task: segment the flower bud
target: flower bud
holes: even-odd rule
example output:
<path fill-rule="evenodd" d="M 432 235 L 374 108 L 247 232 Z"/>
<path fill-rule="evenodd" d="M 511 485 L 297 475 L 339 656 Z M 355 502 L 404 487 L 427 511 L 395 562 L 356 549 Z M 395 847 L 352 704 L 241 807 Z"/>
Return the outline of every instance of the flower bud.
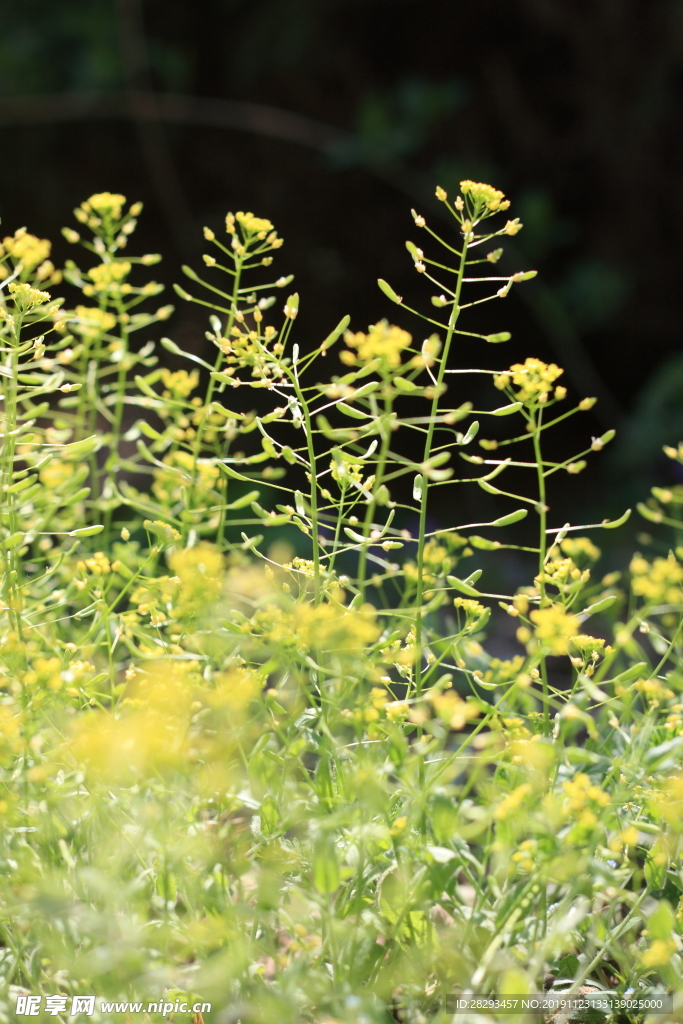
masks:
<path fill-rule="evenodd" d="M 436 198 L 443 202 L 447 200 L 447 192 L 441 187 L 437 185 L 435 192 Z"/>
<path fill-rule="evenodd" d="M 579 410 L 584 411 L 590 410 L 597 402 L 597 398 L 593 397 L 588 397 L 581 400 L 578 406 Z"/>

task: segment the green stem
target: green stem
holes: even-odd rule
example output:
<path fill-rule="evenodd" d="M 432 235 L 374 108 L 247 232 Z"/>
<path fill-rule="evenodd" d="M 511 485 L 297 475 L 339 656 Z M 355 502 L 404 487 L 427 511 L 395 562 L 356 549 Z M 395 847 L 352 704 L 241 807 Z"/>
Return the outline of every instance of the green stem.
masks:
<path fill-rule="evenodd" d="M 542 413 L 542 408 L 539 408 L 533 431 L 533 442 L 537 473 L 539 500 L 537 508 L 539 516 L 539 575 L 540 607 L 544 606 L 546 598 L 546 590 L 543 578 L 547 549 L 547 539 L 546 528 L 547 524 L 546 483 L 543 467 L 541 447 Z M 547 663 L 546 657 L 542 655 L 540 663 L 542 681 L 544 730 L 547 736 L 550 732 L 550 714 Z"/>
<path fill-rule="evenodd" d="M 198 477 L 197 463 L 201 450 L 208 417 L 208 408 L 211 403 L 216 385 L 215 379 L 210 375 L 204 402 L 204 416 L 198 428 L 195 441 L 191 483 L 188 490 L 186 501 L 186 508 L 188 512 L 192 512 Z M 231 310 L 228 315 L 224 335 L 229 336 L 235 321 L 235 311 L 237 307 L 241 277 L 245 255 L 235 256 L 235 275 L 233 281 L 233 289 L 231 299 Z M 219 348 L 214 366 L 214 373 L 219 371 L 223 362 L 224 354 Z M 183 520 L 182 535 L 186 543 L 191 524 L 188 517 Z M 225 509 L 220 514 L 220 522 L 219 537 L 222 541 L 225 526 Z M 220 501 L 221 505 L 227 503 L 227 480 L 225 481 L 226 501 Z"/>
<path fill-rule="evenodd" d="M 384 416 L 380 418 L 380 428 L 382 436 L 382 441 L 376 469 L 372 500 L 367 504 L 363 527 L 363 536 L 368 539 L 377 506 L 376 495 L 382 483 L 388 455 L 391 433 L 390 420 L 392 409 L 392 397 L 387 397 L 385 404 Z M 364 544 L 360 552 L 358 574 L 358 587 L 363 600 L 365 597 L 368 544 Z"/>
<path fill-rule="evenodd" d="M 422 482 L 418 543 L 418 554 L 415 626 L 416 661 L 415 666 L 415 697 L 420 698 L 422 691 L 422 652 L 421 648 L 422 630 L 422 612 L 424 585 L 423 577 L 428 491 L 428 474 L 422 473 Z M 432 402 L 424 452 L 424 462 L 430 457 L 441 388 L 447 365 L 451 345 L 459 313 L 459 302 L 466 262 L 467 244 L 464 240 L 457 276 L 454 302 L 449 320 L 443 351 L 440 358 L 434 397 Z"/>

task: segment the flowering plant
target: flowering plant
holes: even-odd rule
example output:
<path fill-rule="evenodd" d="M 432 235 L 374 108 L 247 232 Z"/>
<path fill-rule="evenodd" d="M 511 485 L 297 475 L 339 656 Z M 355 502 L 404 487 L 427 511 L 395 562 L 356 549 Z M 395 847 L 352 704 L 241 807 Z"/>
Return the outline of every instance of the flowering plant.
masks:
<path fill-rule="evenodd" d="M 172 306 L 143 311 L 162 286 L 136 277 L 159 256 L 126 254 L 142 207 L 110 193 L 95 194 L 75 211 L 82 231 L 63 231 L 96 262 L 87 270 L 68 260 L 63 279 L 85 296 L 71 308 L 51 294 L 62 281 L 46 242 L 20 230 L 0 250 L 2 437 L 0 509 L 0 740 L 2 784 L 2 1000 L 30 992 L 70 994 L 87 986 L 107 998 L 211 1000 L 219 1021 L 451 1021 L 454 994 L 608 989 L 625 996 L 680 988 L 682 938 L 683 674 L 681 663 L 683 548 L 660 557 L 634 556 L 628 579 L 594 574 L 600 552 L 593 538 L 629 517 L 578 527 L 555 520 L 549 489 L 556 473 L 576 474 L 615 434 L 611 430 L 559 462 L 544 454 L 545 431 L 593 406 L 591 397 L 571 402 L 559 367 L 534 358 L 490 372 L 490 409 L 452 401 L 460 345 L 503 344 L 508 333 L 479 334 L 467 317 L 475 306 L 504 298 L 534 273 L 495 274 L 503 240 L 523 228 L 518 219 L 490 222 L 511 204 L 498 189 L 466 180 L 454 200 L 436 192 L 453 217 L 453 233 L 442 239 L 416 211 L 413 225 L 427 241 L 406 243 L 417 273 L 433 285 L 432 313 L 410 309 L 386 281 L 378 282 L 385 299 L 429 324 L 424 342 L 386 320 L 353 332 L 346 317 L 307 353 L 292 340 L 300 296 L 275 304 L 292 278 L 263 279 L 283 241 L 268 220 L 241 212 L 226 217 L 225 236 L 206 228 L 205 277 L 186 267 L 193 294 L 176 285 L 180 298 L 208 308 L 210 360 L 162 338 L 173 365 L 160 366 L 154 342 L 134 346 L 133 334 L 170 318 Z M 476 562 L 509 549 L 529 559 L 529 580 L 510 594 L 491 593 Z M 469 484 L 505 503 L 504 515 L 460 523 L 458 493 Z M 485 628 L 492 614 L 516 620 L 516 647 L 505 661 L 487 654 Z M 641 515 L 681 531 L 678 492 L 657 489 Z M 456 488 L 444 526 L 432 529 L 428 515 L 445 488 Z M 533 483 L 517 494 L 524 472 Z"/>

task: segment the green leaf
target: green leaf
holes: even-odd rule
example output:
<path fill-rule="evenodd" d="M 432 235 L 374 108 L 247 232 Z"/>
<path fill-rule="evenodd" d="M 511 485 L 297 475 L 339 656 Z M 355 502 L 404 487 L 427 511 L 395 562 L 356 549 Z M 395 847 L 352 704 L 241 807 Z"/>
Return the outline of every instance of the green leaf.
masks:
<path fill-rule="evenodd" d="M 194 270 L 190 266 L 186 265 L 182 265 L 181 270 L 188 278 L 194 282 L 199 283 L 203 283 Z"/>
<path fill-rule="evenodd" d="M 58 450 L 59 457 L 73 458 L 82 457 L 93 453 L 98 450 L 103 440 L 98 435 L 92 435 L 76 442 L 60 446 L 55 446 Z"/>
<path fill-rule="evenodd" d="M 516 402 L 493 410 L 491 414 L 500 417 L 510 415 L 516 412 L 523 407 L 523 402 Z"/>
<path fill-rule="evenodd" d="M 454 576 L 448 575 L 447 580 L 448 584 L 454 589 L 466 595 L 466 596 L 475 597 L 481 596 L 480 592 L 468 583 Z"/>
<path fill-rule="evenodd" d="M 398 376 L 393 378 L 392 384 L 400 391 L 406 393 L 410 393 L 419 390 L 419 386 L 404 377 Z"/>
<path fill-rule="evenodd" d="M 173 354 L 181 356 L 185 354 L 181 348 L 174 342 L 168 337 L 164 337 L 160 339 L 161 346 Z"/>
<path fill-rule="evenodd" d="M 609 683 L 623 683 L 649 672 L 649 668 L 646 662 L 637 662 L 618 675 L 608 680 L 604 680 L 602 685 Z"/>
<path fill-rule="evenodd" d="M 12 534 L 0 542 L 0 548 L 4 550 L 9 550 L 18 546 L 24 542 L 26 534 L 22 532 L 19 532 Z"/>
<path fill-rule="evenodd" d="M 257 500 L 260 494 L 259 490 L 252 490 L 234 501 L 226 505 L 226 510 L 237 510 L 245 507 Z"/>
<path fill-rule="evenodd" d="M 73 537 L 81 538 L 93 536 L 99 534 L 104 529 L 104 525 L 92 525 L 94 526 L 80 528 L 73 531 L 69 532 L 68 536 Z"/>
<path fill-rule="evenodd" d="M 403 300 L 402 299 L 385 280 L 380 278 L 377 282 L 382 292 L 393 302 L 397 304 L 401 304 Z"/>
<path fill-rule="evenodd" d="M 471 442 L 478 432 L 479 428 L 479 421 L 473 421 L 469 426 L 467 431 L 460 441 L 456 443 L 462 446 L 466 445 Z"/>
<path fill-rule="evenodd" d="M 22 492 L 32 485 L 38 478 L 35 474 L 28 476 L 14 484 L 11 485 L 4 488 L 5 493 L 10 494 L 17 494 Z"/>
<path fill-rule="evenodd" d="M 348 405 L 344 402 L 340 401 L 336 403 L 336 408 L 345 415 L 355 419 L 367 419 L 369 414 L 368 413 Z"/>
<path fill-rule="evenodd" d="M 345 315 L 337 326 L 324 340 L 321 344 L 321 349 L 324 352 L 336 342 L 341 335 L 348 327 L 350 323 L 350 315 Z"/>
<path fill-rule="evenodd" d="M 480 487 L 488 493 L 498 495 L 503 493 L 500 489 L 490 484 L 487 480 L 483 479 L 478 479 L 477 482 Z"/>
<path fill-rule="evenodd" d="M 629 518 L 631 514 L 631 509 L 627 509 L 625 513 L 618 519 L 612 522 L 608 521 L 603 521 L 601 525 L 603 529 L 614 529 L 619 527 L 625 523 Z"/>
<path fill-rule="evenodd" d="M 313 880 L 315 888 L 323 895 L 329 895 L 335 892 L 340 883 L 340 872 L 338 859 L 333 837 L 325 832 L 316 837 L 313 848 Z"/>
<path fill-rule="evenodd" d="M 528 509 L 520 509 L 507 515 L 493 521 L 488 525 L 496 527 L 500 527 L 510 525 L 523 519 L 528 515 Z"/>
<path fill-rule="evenodd" d="M 501 547 L 501 543 L 498 541 L 493 541 L 477 535 L 472 535 L 468 537 L 468 543 L 474 547 L 481 550 L 495 550 Z"/>
<path fill-rule="evenodd" d="M 272 795 L 268 795 L 263 800 L 260 807 L 260 821 L 262 834 L 268 838 L 272 836 L 278 829 L 280 824 L 280 815 L 277 803 Z"/>
<path fill-rule="evenodd" d="M 349 401 L 354 401 L 367 395 L 374 392 L 379 386 L 380 381 L 368 381 L 359 388 L 355 389 L 353 395 L 349 397 Z"/>
<path fill-rule="evenodd" d="M 244 414 L 234 412 L 228 409 L 220 403 L 216 401 L 212 401 L 210 408 L 211 410 L 220 414 L 227 418 L 238 420 L 244 419 Z"/>
<path fill-rule="evenodd" d="M 616 595 L 610 595 L 589 606 L 580 613 L 581 616 L 588 617 L 599 612 L 603 611 L 612 606 L 617 599 Z"/>

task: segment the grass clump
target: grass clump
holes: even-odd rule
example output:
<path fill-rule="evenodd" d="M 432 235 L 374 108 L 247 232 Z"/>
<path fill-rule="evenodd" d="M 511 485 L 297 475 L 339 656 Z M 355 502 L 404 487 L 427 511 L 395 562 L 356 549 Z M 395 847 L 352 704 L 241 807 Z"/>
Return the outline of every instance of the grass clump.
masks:
<path fill-rule="evenodd" d="M 205 276 L 185 267 L 193 294 L 176 285 L 180 298 L 208 308 L 212 362 L 161 339 L 176 364 L 160 365 L 153 342 L 137 345 L 132 335 L 170 317 L 172 306 L 146 310 L 162 286 L 143 277 L 158 255 L 127 255 L 141 206 L 109 193 L 92 196 L 74 212 L 84 234 L 65 228 L 65 238 L 84 249 L 87 269 L 67 261 L 63 278 L 84 296 L 72 309 L 52 295 L 62 282 L 47 242 L 20 230 L 2 242 L 0 326 L 2 350 L 0 737 L 2 791 L 1 992 L 8 1019 L 19 996 L 97 994 L 95 1017 L 110 1019 L 99 1000 L 211 1002 L 210 1019 L 256 1024 L 451 1021 L 455 994 L 607 989 L 622 997 L 676 990 L 680 984 L 683 721 L 681 645 L 683 550 L 632 559 L 630 578 L 591 575 L 600 553 L 593 538 L 628 518 L 581 527 L 554 521 L 550 491 L 555 473 L 576 474 L 614 436 L 611 430 L 565 460 L 544 455 L 545 431 L 594 404 L 589 397 L 571 403 L 559 367 L 534 358 L 490 373 L 490 409 L 454 401 L 459 346 L 503 343 L 510 335 L 470 330 L 472 308 L 502 298 L 534 273 L 497 274 L 498 242 L 522 229 L 518 219 L 489 222 L 510 206 L 501 191 L 467 180 L 453 202 L 438 188 L 456 229 L 443 239 L 414 211 L 423 247 L 407 242 L 416 270 L 434 290 L 425 341 L 386 321 L 352 332 L 347 317 L 310 352 L 292 342 L 300 297 L 286 293 L 292 278 L 267 279 L 281 240 L 271 223 L 250 213 L 228 214 L 223 235 L 206 228 Z M 529 579 L 512 594 L 489 593 L 476 562 L 508 549 L 528 560 Z M 462 523 L 457 496 L 467 483 L 510 504 L 503 516 Z M 484 630 L 492 612 L 516 620 L 516 653 L 507 661 L 488 655 Z M 680 532 L 678 493 L 659 490 L 640 512 Z M 401 316 L 408 307 L 387 282 L 378 282 Z M 447 509 L 448 527 L 431 529 L 429 509 Z M 498 436 L 474 443 L 482 421 Z M 201 1022 L 201 1010 L 173 1018 Z"/>

